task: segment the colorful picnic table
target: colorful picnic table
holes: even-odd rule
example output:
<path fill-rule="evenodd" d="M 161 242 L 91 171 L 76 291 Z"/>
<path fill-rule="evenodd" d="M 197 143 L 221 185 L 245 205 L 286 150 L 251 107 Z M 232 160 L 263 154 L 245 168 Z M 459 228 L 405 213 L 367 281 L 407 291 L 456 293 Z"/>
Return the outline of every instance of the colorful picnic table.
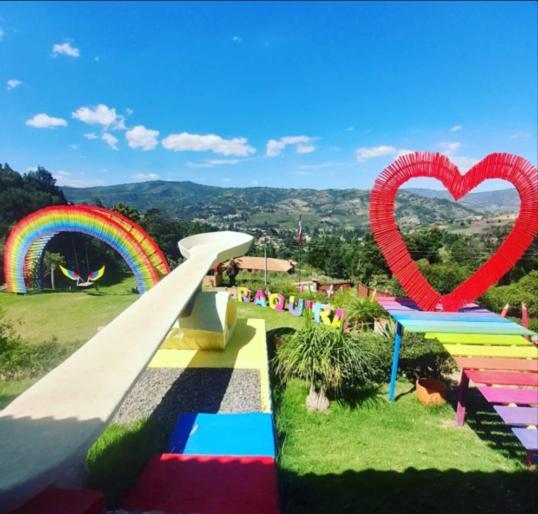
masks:
<path fill-rule="evenodd" d="M 388 397 L 392 401 L 394 396 L 399 357 L 404 331 L 422 333 L 428 338 L 437 339 L 455 360 L 462 372 L 458 395 L 456 425 L 463 425 L 466 411 L 466 394 L 471 380 L 487 401 L 491 403 L 504 422 L 509 426 L 528 452 L 535 459 L 538 451 L 538 348 L 530 339 L 535 333 L 516 323 L 475 304 L 468 305 L 458 312 L 424 312 L 409 298 L 383 297 L 376 300 L 395 320 L 397 324 Z"/>

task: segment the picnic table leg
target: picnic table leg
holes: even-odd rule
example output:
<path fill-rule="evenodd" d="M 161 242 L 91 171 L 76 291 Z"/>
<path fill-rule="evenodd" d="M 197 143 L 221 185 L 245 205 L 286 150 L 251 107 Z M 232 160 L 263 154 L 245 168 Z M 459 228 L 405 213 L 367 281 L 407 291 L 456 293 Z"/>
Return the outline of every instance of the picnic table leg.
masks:
<path fill-rule="evenodd" d="M 464 369 L 463 368 L 460 383 L 458 390 L 458 396 L 456 418 L 456 426 L 463 426 L 466 412 L 467 397 L 467 393 L 469 384 L 469 379 Z"/>
<path fill-rule="evenodd" d="M 394 400 L 396 380 L 399 359 L 399 355 L 401 343 L 403 332 L 403 328 L 401 324 L 397 322 L 395 339 L 394 342 L 393 358 L 392 363 L 391 377 L 390 380 L 388 398 L 390 402 Z"/>

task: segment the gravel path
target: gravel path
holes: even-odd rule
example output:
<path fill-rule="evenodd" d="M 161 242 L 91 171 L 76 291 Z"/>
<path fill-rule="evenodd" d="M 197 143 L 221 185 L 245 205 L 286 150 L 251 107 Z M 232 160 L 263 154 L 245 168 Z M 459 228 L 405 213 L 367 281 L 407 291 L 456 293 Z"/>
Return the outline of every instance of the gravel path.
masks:
<path fill-rule="evenodd" d="M 113 422 L 124 424 L 129 424 L 141 418 L 151 417 L 167 425 L 174 424 L 179 412 L 203 412 L 207 413 L 228 412 L 248 412 L 261 411 L 259 374 L 257 370 L 198 368 L 179 369 L 167 368 L 148 368 L 141 376 L 120 406 Z"/>

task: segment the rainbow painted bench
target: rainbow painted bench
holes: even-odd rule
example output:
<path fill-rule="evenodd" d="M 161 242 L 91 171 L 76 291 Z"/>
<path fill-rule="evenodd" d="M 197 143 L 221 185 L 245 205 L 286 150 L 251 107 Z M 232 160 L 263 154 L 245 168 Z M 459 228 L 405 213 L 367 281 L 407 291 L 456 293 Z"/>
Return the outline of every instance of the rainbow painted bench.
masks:
<path fill-rule="evenodd" d="M 407 298 L 385 297 L 376 300 L 397 322 L 389 395 L 389 400 L 393 400 L 400 348 L 402 342 L 404 329 L 410 332 L 423 333 L 428 338 L 437 339 L 455 360 L 462 372 L 458 393 L 456 424 L 461 426 L 464 421 L 467 403 L 466 399 L 470 380 L 477 388 L 515 435 L 527 451 L 529 461 L 533 461 L 538 454 L 538 348 L 528 337 L 536 335 L 526 328 L 502 316 L 472 304 L 454 313 L 421 311 L 413 301 Z"/>

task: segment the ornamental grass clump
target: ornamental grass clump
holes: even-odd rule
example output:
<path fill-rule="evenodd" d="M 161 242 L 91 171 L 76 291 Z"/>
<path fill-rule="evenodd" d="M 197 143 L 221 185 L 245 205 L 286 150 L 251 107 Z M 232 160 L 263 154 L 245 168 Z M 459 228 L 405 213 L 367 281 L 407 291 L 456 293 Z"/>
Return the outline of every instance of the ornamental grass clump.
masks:
<path fill-rule="evenodd" d="M 342 396 L 344 390 L 360 388 L 371 388 L 384 378 L 388 364 L 386 348 L 383 340 L 372 334 L 364 334 L 346 333 L 339 329 L 306 322 L 305 327 L 286 337 L 283 344 L 279 346 L 274 360 L 275 372 L 283 382 L 294 377 L 309 381 L 310 390 L 306 400 L 307 407 L 311 410 L 326 411 L 329 406 L 328 393 L 337 398 Z"/>

